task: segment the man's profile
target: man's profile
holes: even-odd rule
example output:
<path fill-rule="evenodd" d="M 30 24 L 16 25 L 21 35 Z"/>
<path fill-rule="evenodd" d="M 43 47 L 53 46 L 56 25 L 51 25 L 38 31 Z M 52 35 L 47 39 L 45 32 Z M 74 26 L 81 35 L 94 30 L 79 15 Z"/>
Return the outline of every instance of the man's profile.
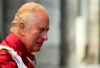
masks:
<path fill-rule="evenodd" d="M 44 41 L 46 41 L 48 38 L 47 33 L 49 29 L 49 18 L 47 13 L 44 7 L 39 4 L 33 2 L 29 2 L 29 3 L 24 4 L 17 12 L 15 15 L 15 17 L 13 21 L 11 22 L 11 26 L 10 31 L 11 31 L 7 37 L 0 43 L 0 68 L 35 68 L 36 61 L 35 57 L 32 53 L 32 52 L 36 52 L 40 51 L 42 45 Z"/>

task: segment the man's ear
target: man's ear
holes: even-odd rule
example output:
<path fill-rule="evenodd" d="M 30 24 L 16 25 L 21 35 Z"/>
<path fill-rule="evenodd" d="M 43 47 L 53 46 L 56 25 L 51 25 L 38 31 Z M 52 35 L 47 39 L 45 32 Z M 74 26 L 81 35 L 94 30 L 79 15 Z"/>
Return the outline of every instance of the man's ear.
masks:
<path fill-rule="evenodd" d="M 18 30 L 21 35 L 24 35 L 25 29 L 25 25 L 23 21 L 22 21 L 19 23 Z"/>

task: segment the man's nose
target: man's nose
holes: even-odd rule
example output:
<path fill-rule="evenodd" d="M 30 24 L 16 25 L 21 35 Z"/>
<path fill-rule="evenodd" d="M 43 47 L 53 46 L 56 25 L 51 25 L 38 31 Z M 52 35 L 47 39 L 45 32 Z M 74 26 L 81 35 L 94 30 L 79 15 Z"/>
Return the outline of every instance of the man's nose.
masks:
<path fill-rule="evenodd" d="M 46 41 L 48 40 L 47 31 L 44 31 L 42 34 L 42 38 Z"/>

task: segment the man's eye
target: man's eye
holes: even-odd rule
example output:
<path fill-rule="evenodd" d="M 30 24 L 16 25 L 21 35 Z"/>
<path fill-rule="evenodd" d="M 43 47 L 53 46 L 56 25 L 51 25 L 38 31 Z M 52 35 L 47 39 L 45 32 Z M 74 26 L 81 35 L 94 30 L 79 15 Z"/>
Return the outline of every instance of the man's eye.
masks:
<path fill-rule="evenodd" d="M 45 30 L 48 31 L 49 31 L 49 29 Z"/>
<path fill-rule="evenodd" d="M 41 33 L 45 30 L 42 29 L 40 29 L 40 33 Z"/>

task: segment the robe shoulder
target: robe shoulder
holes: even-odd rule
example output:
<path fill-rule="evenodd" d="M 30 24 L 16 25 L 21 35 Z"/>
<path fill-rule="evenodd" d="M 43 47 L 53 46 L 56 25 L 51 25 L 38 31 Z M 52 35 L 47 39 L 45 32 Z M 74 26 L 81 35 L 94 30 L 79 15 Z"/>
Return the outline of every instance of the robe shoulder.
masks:
<path fill-rule="evenodd" d="M 17 65 L 16 64 L 9 53 L 5 50 L 0 50 L 0 68 L 17 68 Z"/>

